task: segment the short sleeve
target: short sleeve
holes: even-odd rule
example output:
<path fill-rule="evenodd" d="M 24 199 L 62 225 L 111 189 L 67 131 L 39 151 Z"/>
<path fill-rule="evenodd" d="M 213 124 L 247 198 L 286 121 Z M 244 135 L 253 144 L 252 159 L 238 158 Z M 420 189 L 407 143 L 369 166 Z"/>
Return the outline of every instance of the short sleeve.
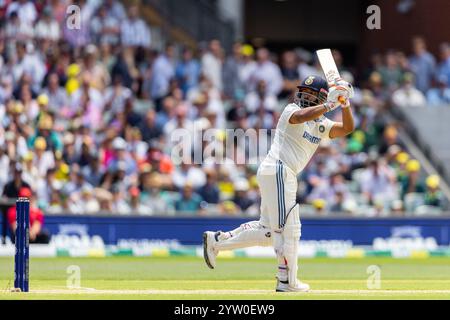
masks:
<path fill-rule="evenodd" d="M 284 117 L 289 124 L 289 119 L 290 119 L 294 112 L 301 110 L 301 108 L 297 105 L 292 103 L 287 106 L 286 107 L 283 112 L 283 119 Z"/>
<path fill-rule="evenodd" d="M 321 138 L 324 139 L 328 139 L 329 141 L 330 137 L 329 135 L 332 128 L 332 127 L 337 123 L 333 121 L 325 117 L 324 116 L 324 120 L 320 123 L 322 124 L 319 125 L 324 127 L 322 128 L 319 127 L 319 131 L 321 132 Z"/>

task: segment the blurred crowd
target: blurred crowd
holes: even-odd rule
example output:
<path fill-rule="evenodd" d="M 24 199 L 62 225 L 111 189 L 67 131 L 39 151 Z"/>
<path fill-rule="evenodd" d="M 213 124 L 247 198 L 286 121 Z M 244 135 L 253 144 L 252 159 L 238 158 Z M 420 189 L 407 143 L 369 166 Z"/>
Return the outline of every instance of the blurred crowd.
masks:
<path fill-rule="evenodd" d="M 143 20 L 138 6 L 124 7 L 118 0 L 76 1 L 81 8 L 81 29 L 69 27 L 66 22 L 66 8 L 70 1 L 20 1 L 1 1 L 0 22 L 0 188 L 5 197 L 15 198 L 24 187 L 31 189 L 33 205 L 49 213 L 91 214 L 99 212 L 129 215 L 259 215 L 259 192 L 255 177 L 257 166 L 243 164 L 248 151 L 245 146 L 235 145 L 233 155 L 219 164 L 207 158 L 200 165 L 185 161 L 179 164 L 172 157 L 171 133 L 180 128 L 190 131 L 214 129 L 224 142 L 224 129 L 273 129 L 285 105 L 291 100 L 299 81 L 309 75 L 323 75 L 313 53 L 300 48 L 285 51 L 277 55 L 265 48 L 237 42 L 228 54 L 217 39 L 194 48 L 168 43 L 163 50 L 155 50 L 152 27 Z M 438 176 L 425 176 L 419 162 L 408 154 L 399 138 L 398 125 L 385 117 L 387 109 L 399 106 L 432 106 L 450 103 L 450 46 L 442 43 L 440 57 L 436 58 L 427 51 L 424 39 L 418 37 L 412 41 L 412 55 L 396 51 L 373 55 L 371 67 L 359 74 L 346 67 L 339 51 L 333 52 L 344 79 L 355 84 L 356 94 L 353 104 L 358 129 L 350 137 L 322 145 L 311 163 L 299 178 L 298 198 L 307 213 L 346 212 L 350 214 L 373 215 L 402 214 L 406 211 L 428 212 L 445 207 Z M 338 121 L 339 111 L 329 115 Z"/>

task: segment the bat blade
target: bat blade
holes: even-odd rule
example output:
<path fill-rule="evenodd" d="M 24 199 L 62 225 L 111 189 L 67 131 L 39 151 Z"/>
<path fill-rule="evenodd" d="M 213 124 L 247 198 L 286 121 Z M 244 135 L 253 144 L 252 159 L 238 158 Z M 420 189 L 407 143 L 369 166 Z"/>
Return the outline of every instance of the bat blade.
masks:
<path fill-rule="evenodd" d="M 335 83 L 336 80 L 340 78 L 340 75 L 330 49 L 320 49 L 322 50 L 317 50 L 316 52 L 324 74 L 327 81 L 330 85 Z"/>

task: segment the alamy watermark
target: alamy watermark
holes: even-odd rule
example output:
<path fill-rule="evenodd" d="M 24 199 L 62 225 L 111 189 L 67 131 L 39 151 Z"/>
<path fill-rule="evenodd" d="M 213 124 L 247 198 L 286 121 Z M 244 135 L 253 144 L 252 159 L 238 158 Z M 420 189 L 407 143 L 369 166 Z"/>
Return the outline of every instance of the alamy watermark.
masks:
<path fill-rule="evenodd" d="M 231 159 L 237 165 L 258 165 L 266 156 L 270 148 L 275 133 L 275 129 L 230 129 L 222 130 L 214 129 L 200 130 L 194 127 L 193 129 L 178 128 L 171 133 L 169 143 L 171 147 L 171 159 L 175 165 L 186 164 L 202 164 L 206 161 L 213 160 L 215 164 L 226 164 Z"/>
<path fill-rule="evenodd" d="M 66 12 L 66 25 L 67 29 L 72 30 L 80 30 L 81 28 L 81 8 L 77 5 L 71 5 L 67 7 Z"/>
<path fill-rule="evenodd" d="M 66 282 L 66 287 L 70 289 L 80 289 L 81 287 L 81 270 L 80 266 L 76 265 L 71 265 L 67 267 L 66 272 L 68 275 Z"/>
<path fill-rule="evenodd" d="M 381 10 L 379 6 L 377 5 L 369 5 L 366 10 L 366 14 L 370 14 L 366 21 L 366 25 L 369 30 L 380 30 L 381 28 Z"/>
<path fill-rule="evenodd" d="M 367 267 L 366 272 L 369 275 L 366 282 L 368 290 L 376 290 L 381 289 L 381 270 L 379 266 L 375 265 L 371 265 Z"/>

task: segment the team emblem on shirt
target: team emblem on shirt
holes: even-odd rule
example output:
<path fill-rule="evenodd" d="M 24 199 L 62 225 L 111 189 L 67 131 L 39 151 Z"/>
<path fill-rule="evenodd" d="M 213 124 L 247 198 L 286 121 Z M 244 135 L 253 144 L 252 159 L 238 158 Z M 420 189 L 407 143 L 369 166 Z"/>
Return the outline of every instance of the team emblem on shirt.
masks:
<path fill-rule="evenodd" d="M 324 125 L 320 125 L 319 127 L 319 131 L 320 133 L 324 133 L 325 131 L 325 126 Z"/>

